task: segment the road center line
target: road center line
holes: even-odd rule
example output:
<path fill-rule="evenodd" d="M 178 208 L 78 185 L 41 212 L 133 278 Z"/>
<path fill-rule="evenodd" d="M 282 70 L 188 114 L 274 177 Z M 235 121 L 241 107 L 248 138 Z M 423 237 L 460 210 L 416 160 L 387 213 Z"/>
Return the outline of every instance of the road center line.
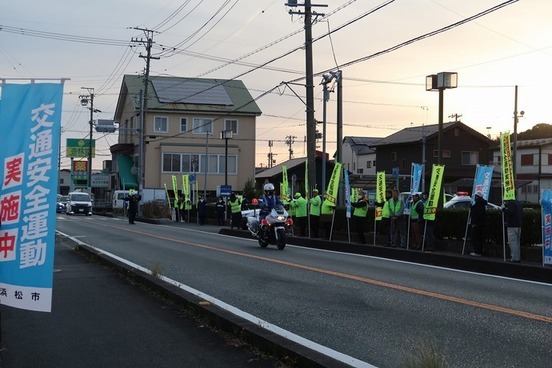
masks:
<path fill-rule="evenodd" d="M 548 323 L 552 323 L 552 317 L 545 316 L 494 305 L 428 291 L 395 284 L 336 271 L 328 270 L 292 262 L 274 259 L 227 249 L 221 249 L 216 247 L 198 243 L 191 242 L 174 238 L 152 234 L 136 230 L 132 230 L 125 227 L 110 225 L 107 226 L 142 235 L 146 235 L 155 238 L 193 246 L 200 248 L 264 261 L 328 275 L 373 285 L 438 299 L 493 311 L 544 322 Z"/>

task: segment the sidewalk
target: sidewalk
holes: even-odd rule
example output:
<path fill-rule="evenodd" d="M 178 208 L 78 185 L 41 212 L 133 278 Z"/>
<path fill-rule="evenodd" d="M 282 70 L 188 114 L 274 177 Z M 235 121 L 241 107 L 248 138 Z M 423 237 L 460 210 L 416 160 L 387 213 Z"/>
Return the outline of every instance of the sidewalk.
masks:
<path fill-rule="evenodd" d="M 135 368 L 150 367 L 284 367 L 273 360 L 268 360 L 252 350 L 241 346 L 234 337 L 226 339 L 183 311 L 141 288 L 132 285 L 112 268 L 86 258 L 86 253 L 80 253 L 74 250 L 74 244 L 68 239 L 57 237 L 55 251 L 53 307 L 51 313 L 32 312 L 4 306 L 0 307 L 2 347 L 0 356 L 2 368 L 47 368 L 130 367 Z"/>

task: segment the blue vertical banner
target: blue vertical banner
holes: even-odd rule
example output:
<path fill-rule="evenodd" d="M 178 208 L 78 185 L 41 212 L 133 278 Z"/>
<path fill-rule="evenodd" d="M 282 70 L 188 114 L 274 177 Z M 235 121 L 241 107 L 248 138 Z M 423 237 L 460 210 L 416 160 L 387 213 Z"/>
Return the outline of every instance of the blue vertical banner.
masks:
<path fill-rule="evenodd" d="M 424 165 L 420 164 L 412 163 L 411 183 L 411 187 L 410 189 L 411 195 L 416 194 L 414 193 L 420 192 L 422 174 Z"/>
<path fill-rule="evenodd" d="M 543 264 L 552 264 L 552 190 L 543 190 L 541 197 L 541 206 L 542 228 L 543 259 Z"/>
<path fill-rule="evenodd" d="M 347 218 L 351 218 L 351 194 L 350 185 L 349 181 L 348 170 L 344 169 L 344 184 L 346 212 L 346 216 Z"/>
<path fill-rule="evenodd" d="M 2 180 L 0 190 L 0 304 L 23 309 L 46 312 L 51 312 L 55 237 L 57 189 L 58 185 L 58 164 L 63 88 L 62 83 L 33 83 L 29 84 L 5 84 L 1 85 L 0 126 L 0 176 Z"/>
<path fill-rule="evenodd" d="M 472 204 L 475 203 L 475 192 L 482 192 L 484 200 L 488 200 L 491 186 L 494 167 L 492 166 L 480 165 L 478 164 L 476 168 L 476 172 L 474 180 L 472 195 Z"/>

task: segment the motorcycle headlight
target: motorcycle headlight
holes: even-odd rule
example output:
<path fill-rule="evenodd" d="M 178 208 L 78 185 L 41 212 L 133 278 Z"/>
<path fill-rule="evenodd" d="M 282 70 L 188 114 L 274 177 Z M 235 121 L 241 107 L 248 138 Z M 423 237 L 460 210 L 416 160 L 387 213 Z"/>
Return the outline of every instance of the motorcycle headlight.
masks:
<path fill-rule="evenodd" d="M 283 222 L 285 221 L 285 217 L 283 216 L 278 216 L 277 219 L 278 222 Z"/>

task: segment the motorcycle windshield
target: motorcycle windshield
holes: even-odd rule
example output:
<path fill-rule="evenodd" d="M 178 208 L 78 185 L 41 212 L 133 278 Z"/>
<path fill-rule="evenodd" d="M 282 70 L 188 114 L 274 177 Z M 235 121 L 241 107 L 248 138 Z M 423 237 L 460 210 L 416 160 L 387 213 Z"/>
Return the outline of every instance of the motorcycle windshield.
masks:
<path fill-rule="evenodd" d="M 279 215 L 284 215 L 285 211 L 284 207 L 281 205 L 277 205 L 274 207 L 274 211 Z"/>

